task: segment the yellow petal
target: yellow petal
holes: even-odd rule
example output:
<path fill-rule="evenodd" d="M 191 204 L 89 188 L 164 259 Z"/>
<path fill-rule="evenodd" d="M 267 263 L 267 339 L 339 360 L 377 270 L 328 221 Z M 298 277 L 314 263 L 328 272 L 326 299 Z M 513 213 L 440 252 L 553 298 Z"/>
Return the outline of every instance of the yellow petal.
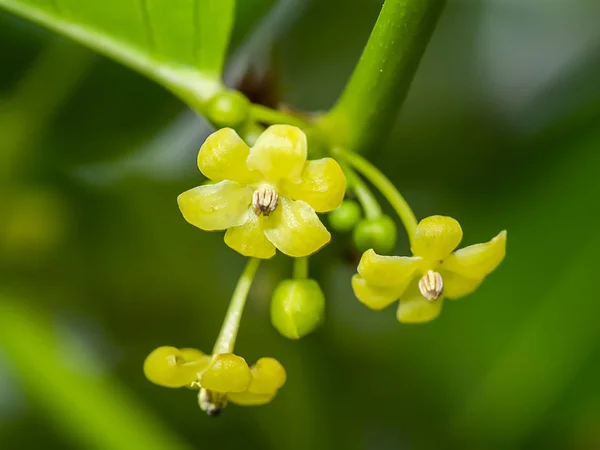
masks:
<path fill-rule="evenodd" d="M 433 260 L 440 261 L 447 257 L 458 245 L 462 238 L 463 233 L 459 223 L 453 218 L 445 216 L 430 216 L 420 221 L 417 227 L 414 239 L 412 243 L 412 251 L 414 255 L 419 256 L 427 260 Z"/>
<path fill-rule="evenodd" d="M 202 387 L 211 391 L 223 393 L 238 392 L 243 392 L 247 390 L 252 380 L 252 375 L 249 367 L 243 358 L 231 353 L 214 355 L 209 365 L 200 378 L 200 383 Z"/>
<path fill-rule="evenodd" d="M 221 230 L 244 224 L 247 219 L 252 198 L 252 189 L 230 181 L 222 181 L 215 184 L 208 184 L 191 189 L 179 195 L 178 200 L 179 207 L 185 219 L 191 224 L 203 230 Z"/>
<path fill-rule="evenodd" d="M 497 268 L 504 258 L 506 253 L 506 245 L 507 235 L 506 231 L 502 231 L 498 235 L 488 242 L 474 245 L 458 250 L 443 261 L 442 266 L 445 269 L 456 273 L 468 278 L 475 279 L 481 279 Z"/>
<path fill-rule="evenodd" d="M 272 214 L 263 219 L 265 235 L 281 252 L 289 256 L 296 257 L 308 256 L 318 250 L 330 241 L 331 236 L 314 211 L 308 204 L 302 201 L 295 201 L 280 197 L 280 204 Z"/>
<path fill-rule="evenodd" d="M 275 358 L 263 357 L 251 368 L 252 376 L 252 381 L 247 392 L 255 394 L 269 394 L 271 395 L 281 388 L 285 384 L 287 377 L 285 369 Z"/>
<path fill-rule="evenodd" d="M 397 318 L 402 323 L 421 323 L 430 321 L 434 319 L 440 314 L 443 301 L 442 297 L 441 297 L 434 301 L 427 301 L 421 294 L 416 283 L 413 283 L 400 299 L 400 303 L 397 312 Z"/>
<path fill-rule="evenodd" d="M 247 392 L 243 392 L 239 393 L 232 393 L 228 394 L 228 398 L 231 402 L 240 406 L 257 406 L 266 404 L 272 401 L 276 394 L 276 392 L 268 394 L 259 394 Z"/>
<path fill-rule="evenodd" d="M 284 180 L 280 188 L 282 195 L 297 200 L 301 200 L 307 203 L 317 212 L 328 212 L 338 207 L 341 203 L 344 197 L 346 188 L 346 183 L 345 176 L 339 164 L 333 158 L 325 158 L 307 162 L 301 175 L 301 179 L 299 183 L 294 183 Z"/>
<path fill-rule="evenodd" d="M 276 183 L 280 180 L 285 179 L 295 182 L 300 181 L 307 155 L 307 143 L 306 136 L 299 128 L 288 125 L 273 125 L 263 132 L 258 138 L 247 159 L 249 169 L 259 171 L 270 181 Z"/>
<path fill-rule="evenodd" d="M 208 361 L 206 364 L 207 366 L 210 361 L 212 356 L 206 354 L 201 351 L 197 349 L 191 348 L 183 348 L 179 350 L 182 358 L 187 362 L 192 362 L 202 360 Z"/>
<path fill-rule="evenodd" d="M 206 140 L 200 149 L 197 160 L 200 171 L 208 178 L 214 181 L 230 180 L 244 184 L 248 184 L 258 180 L 260 174 L 255 172 L 251 172 L 247 165 L 247 160 L 249 153 L 249 148 L 233 129 L 229 128 L 225 128 L 212 133 Z"/>
<path fill-rule="evenodd" d="M 254 257 L 264 259 L 268 259 L 274 256 L 276 252 L 275 246 L 266 238 L 261 221 L 262 217 L 258 217 L 250 210 L 246 223 L 240 226 L 229 228 L 225 234 L 224 241 L 229 247 L 243 255 L 249 257 Z"/>
<path fill-rule="evenodd" d="M 406 285 L 414 275 L 416 270 L 422 265 L 423 260 L 419 257 L 409 257 L 387 256 L 378 255 L 372 248 L 363 253 L 358 268 L 358 273 L 371 284 L 381 286 L 389 286 Z"/>
<path fill-rule="evenodd" d="M 188 349 L 180 350 L 174 347 L 168 346 L 163 346 L 156 349 L 149 354 L 145 360 L 143 369 L 145 374 L 149 381 L 161 386 L 173 388 L 184 387 L 197 380 L 198 373 L 203 371 L 211 361 L 211 357 L 195 349 Z"/>
<path fill-rule="evenodd" d="M 374 310 L 380 310 L 388 306 L 399 298 L 406 286 L 396 286 L 386 287 L 371 285 L 362 277 L 358 274 L 355 274 L 352 279 L 352 285 L 355 295 L 359 301 L 368 307 Z"/>
<path fill-rule="evenodd" d="M 445 270 L 438 270 L 443 280 L 443 296 L 452 299 L 456 299 L 467 295 L 476 290 L 483 280 L 483 278 L 475 279 L 468 278 L 453 272 Z"/>

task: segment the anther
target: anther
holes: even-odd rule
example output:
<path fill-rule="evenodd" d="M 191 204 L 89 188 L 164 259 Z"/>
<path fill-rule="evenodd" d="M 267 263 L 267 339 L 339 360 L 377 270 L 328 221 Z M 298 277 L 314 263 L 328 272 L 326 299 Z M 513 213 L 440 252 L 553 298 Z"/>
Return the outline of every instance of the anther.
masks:
<path fill-rule="evenodd" d="M 429 269 L 422 277 L 419 281 L 418 284 L 419 289 L 424 298 L 429 301 L 434 301 L 438 299 L 442 293 L 443 289 L 443 279 L 441 275 L 437 272 L 430 270 Z"/>
<path fill-rule="evenodd" d="M 254 213 L 258 216 L 262 214 L 263 215 L 267 216 L 277 209 L 279 197 L 277 191 L 269 187 L 263 187 L 258 188 L 253 194 L 252 201 L 252 206 Z"/>

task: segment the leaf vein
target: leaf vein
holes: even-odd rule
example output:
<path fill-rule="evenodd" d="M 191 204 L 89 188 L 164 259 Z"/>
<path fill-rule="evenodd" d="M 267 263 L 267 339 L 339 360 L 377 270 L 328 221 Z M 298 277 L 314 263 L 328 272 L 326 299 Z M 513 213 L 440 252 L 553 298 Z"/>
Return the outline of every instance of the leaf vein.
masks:
<path fill-rule="evenodd" d="M 139 0 L 139 2 L 142 18 L 143 24 L 146 34 L 149 49 L 153 54 L 156 50 L 156 40 L 154 28 L 153 28 L 148 5 L 148 0 Z"/>
<path fill-rule="evenodd" d="M 200 54 L 201 34 L 199 20 L 201 7 L 200 2 L 202 0 L 194 0 L 193 6 L 192 19 L 193 20 L 192 27 L 192 43 L 193 41 L 192 50 L 192 55 L 193 61 L 198 61 Z"/>

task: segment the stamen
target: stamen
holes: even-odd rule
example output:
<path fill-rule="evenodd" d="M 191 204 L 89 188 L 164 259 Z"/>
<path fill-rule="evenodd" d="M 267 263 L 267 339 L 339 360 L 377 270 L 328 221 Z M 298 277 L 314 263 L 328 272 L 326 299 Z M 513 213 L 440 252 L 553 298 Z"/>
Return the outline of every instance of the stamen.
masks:
<path fill-rule="evenodd" d="M 418 285 L 421 293 L 426 300 L 430 301 L 434 301 L 439 298 L 443 291 L 443 280 L 441 275 L 437 272 L 430 270 L 419 280 Z"/>
<path fill-rule="evenodd" d="M 207 390 L 208 389 L 201 388 L 199 394 L 199 405 L 202 410 L 206 412 L 208 416 L 215 417 L 220 415 L 221 411 L 226 407 L 227 403 L 227 398 L 226 394 L 219 393 Z"/>
<path fill-rule="evenodd" d="M 263 215 L 267 216 L 273 212 L 277 208 L 279 199 L 277 191 L 269 187 L 263 186 L 253 192 L 252 205 L 254 213 L 258 216 L 262 214 Z"/>

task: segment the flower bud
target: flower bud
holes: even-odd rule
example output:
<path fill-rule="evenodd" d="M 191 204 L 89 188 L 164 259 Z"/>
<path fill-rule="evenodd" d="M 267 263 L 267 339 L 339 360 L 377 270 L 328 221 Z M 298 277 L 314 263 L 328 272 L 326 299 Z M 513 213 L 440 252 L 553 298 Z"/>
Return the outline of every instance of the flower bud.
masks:
<path fill-rule="evenodd" d="M 354 243 L 357 249 L 362 252 L 372 248 L 377 254 L 389 254 L 394 248 L 396 244 L 396 240 L 397 232 L 395 223 L 390 217 L 385 215 L 375 219 L 365 219 L 360 221 L 354 229 L 353 236 Z"/>
<path fill-rule="evenodd" d="M 247 120 L 250 109 L 250 102 L 244 95 L 237 91 L 231 91 L 222 92 L 218 94 L 209 101 L 207 109 L 208 118 L 218 127 L 237 127 Z"/>
<path fill-rule="evenodd" d="M 273 326 L 284 336 L 291 339 L 298 339 L 314 331 L 322 322 L 324 318 L 325 300 L 324 295 L 318 283 L 311 279 L 289 279 L 281 282 L 276 288 L 273 295 L 271 305 L 271 318 Z"/>
<path fill-rule="evenodd" d="M 352 200 L 344 200 L 339 207 L 330 212 L 328 216 L 329 222 L 333 230 L 342 233 L 350 232 L 360 220 L 362 216 L 362 211 L 358 203 Z"/>

